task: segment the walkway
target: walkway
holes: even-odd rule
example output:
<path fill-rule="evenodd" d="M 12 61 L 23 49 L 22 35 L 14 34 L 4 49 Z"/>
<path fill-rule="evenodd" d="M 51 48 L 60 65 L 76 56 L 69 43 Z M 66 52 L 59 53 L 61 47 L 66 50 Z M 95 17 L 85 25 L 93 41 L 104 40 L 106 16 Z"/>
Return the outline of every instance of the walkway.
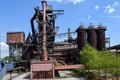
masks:
<path fill-rule="evenodd" d="M 66 76 L 65 77 L 66 73 L 71 73 L 68 71 L 64 71 L 60 72 L 62 74 L 60 76 L 64 78 L 49 79 L 41 79 L 44 80 L 86 80 L 83 78 L 78 78 Z M 28 72 L 29 73 L 24 73 L 20 75 L 16 74 L 17 73 L 12 73 L 12 77 L 15 77 L 11 80 L 30 80 L 30 73 Z M 10 80 L 10 74 L 6 74 L 3 78 L 2 80 Z M 68 78 L 65 78 L 66 77 Z M 38 79 L 37 78 L 37 80 L 38 80 Z"/>

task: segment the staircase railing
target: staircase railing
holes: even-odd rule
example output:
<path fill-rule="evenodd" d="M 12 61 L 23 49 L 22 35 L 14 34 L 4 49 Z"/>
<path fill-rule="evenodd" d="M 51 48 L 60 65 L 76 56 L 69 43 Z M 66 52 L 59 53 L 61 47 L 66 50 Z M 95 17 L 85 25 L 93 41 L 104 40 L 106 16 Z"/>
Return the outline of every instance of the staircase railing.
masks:
<path fill-rule="evenodd" d="M 0 74 L 0 80 L 2 80 L 3 76 L 6 74 L 7 70 L 12 69 L 13 68 L 13 64 L 5 64 L 5 66 L 1 69 Z"/>

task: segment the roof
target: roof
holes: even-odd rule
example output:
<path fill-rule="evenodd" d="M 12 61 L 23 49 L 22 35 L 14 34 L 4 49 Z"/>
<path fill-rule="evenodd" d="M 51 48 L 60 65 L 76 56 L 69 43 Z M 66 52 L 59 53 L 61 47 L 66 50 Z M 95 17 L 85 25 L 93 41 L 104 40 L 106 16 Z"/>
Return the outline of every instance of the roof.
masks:
<path fill-rule="evenodd" d="M 110 49 L 113 49 L 120 50 L 120 43 L 119 45 L 115 45 L 110 47 Z"/>

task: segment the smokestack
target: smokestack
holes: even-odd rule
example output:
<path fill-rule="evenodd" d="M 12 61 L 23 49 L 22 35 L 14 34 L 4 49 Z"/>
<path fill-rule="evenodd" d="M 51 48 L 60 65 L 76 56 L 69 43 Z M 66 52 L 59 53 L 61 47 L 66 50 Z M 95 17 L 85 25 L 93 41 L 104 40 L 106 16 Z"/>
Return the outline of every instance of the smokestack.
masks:
<path fill-rule="evenodd" d="M 46 46 L 46 8 L 47 4 L 46 0 L 43 0 L 42 3 L 43 15 L 43 49 L 42 60 L 48 60 L 48 56 Z"/>

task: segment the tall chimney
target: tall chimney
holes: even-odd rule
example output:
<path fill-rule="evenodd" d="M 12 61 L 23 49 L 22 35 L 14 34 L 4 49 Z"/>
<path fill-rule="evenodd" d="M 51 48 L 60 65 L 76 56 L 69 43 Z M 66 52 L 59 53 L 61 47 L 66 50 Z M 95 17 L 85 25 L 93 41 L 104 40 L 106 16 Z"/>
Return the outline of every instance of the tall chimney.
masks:
<path fill-rule="evenodd" d="M 48 60 L 48 56 L 46 46 L 46 10 L 47 2 L 44 0 L 42 2 L 43 15 L 43 49 L 42 60 Z"/>

